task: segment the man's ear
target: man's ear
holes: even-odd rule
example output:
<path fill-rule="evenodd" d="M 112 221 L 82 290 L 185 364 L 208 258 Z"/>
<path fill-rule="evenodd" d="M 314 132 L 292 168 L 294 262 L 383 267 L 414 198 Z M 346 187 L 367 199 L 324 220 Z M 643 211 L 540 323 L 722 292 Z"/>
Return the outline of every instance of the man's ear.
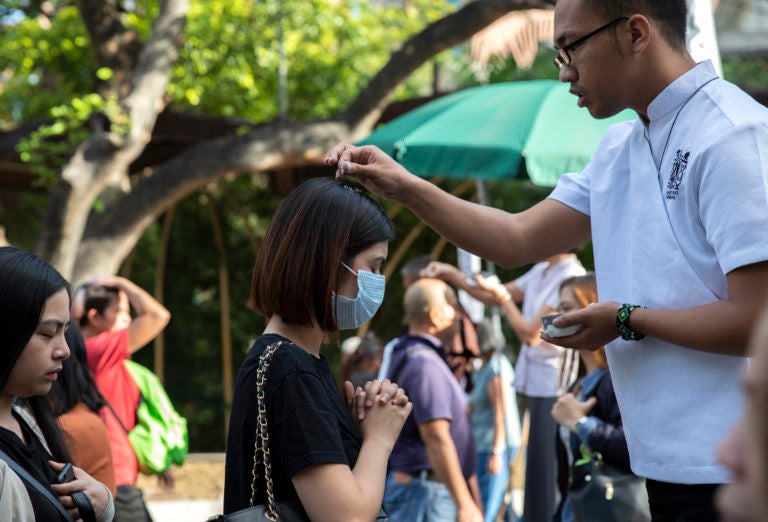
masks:
<path fill-rule="evenodd" d="M 633 52 L 637 53 L 641 52 L 649 45 L 651 38 L 651 25 L 648 19 L 644 15 L 636 14 L 631 16 L 627 22 L 630 39 L 630 45 Z"/>
<path fill-rule="evenodd" d="M 430 323 L 435 328 L 439 329 L 441 324 L 441 311 L 439 306 L 432 305 L 430 308 L 427 315 Z"/>
<path fill-rule="evenodd" d="M 432 306 L 429 311 L 429 315 L 430 321 L 435 328 L 439 331 L 444 329 L 454 321 L 450 316 L 450 310 L 454 309 L 448 302 L 444 302 L 439 305 Z"/>

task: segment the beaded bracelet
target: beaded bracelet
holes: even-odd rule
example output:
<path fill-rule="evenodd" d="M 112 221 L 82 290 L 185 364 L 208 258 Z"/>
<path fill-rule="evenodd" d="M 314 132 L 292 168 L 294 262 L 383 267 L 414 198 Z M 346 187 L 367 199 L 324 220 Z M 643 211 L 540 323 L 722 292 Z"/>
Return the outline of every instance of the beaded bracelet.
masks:
<path fill-rule="evenodd" d="M 628 304 L 624 303 L 618 310 L 616 314 L 616 324 L 617 330 L 622 339 L 628 341 L 638 341 L 644 338 L 646 334 L 639 333 L 632 330 L 628 323 L 632 311 L 637 308 L 647 308 L 640 305 Z"/>

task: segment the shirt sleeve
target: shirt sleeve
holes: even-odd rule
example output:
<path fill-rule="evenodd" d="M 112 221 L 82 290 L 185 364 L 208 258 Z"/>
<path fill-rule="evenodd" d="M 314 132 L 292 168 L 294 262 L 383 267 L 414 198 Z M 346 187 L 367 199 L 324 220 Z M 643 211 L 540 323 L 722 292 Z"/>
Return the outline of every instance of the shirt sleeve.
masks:
<path fill-rule="evenodd" d="M 85 340 L 87 355 L 87 363 L 92 372 L 97 375 L 113 367 L 123 363 L 123 361 L 130 358 L 130 354 L 128 346 L 128 329 L 115 332 L 105 332 Z"/>
<path fill-rule="evenodd" d="M 590 163 L 585 170 L 579 173 L 566 173 L 561 176 L 555 188 L 550 194 L 548 198 L 559 202 L 585 215 L 590 216 L 590 178 L 589 171 Z"/>
<path fill-rule="evenodd" d="M 765 124 L 751 123 L 738 126 L 723 136 L 717 143 L 702 154 L 703 168 L 698 169 L 702 176 L 699 187 L 699 208 L 701 221 L 706 231 L 707 240 L 714 248 L 723 273 L 727 274 L 736 268 L 768 259 L 768 128 Z"/>
<path fill-rule="evenodd" d="M 451 386 L 453 377 L 444 361 L 436 354 L 429 352 L 425 349 L 414 354 L 402 373 L 402 386 L 413 403 L 412 415 L 417 425 L 426 422 L 439 419 L 452 420 L 453 416 L 450 403 L 446 398 L 451 397 Z"/>
<path fill-rule="evenodd" d="M 338 420 L 334 412 L 329 406 L 328 398 L 318 375 L 307 370 L 288 373 L 268 404 L 270 427 L 270 433 L 278 436 L 282 443 L 278 445 L 272 445 L 273 449 L 279 448 L 285 472 L 290 477 L 313 464 L 340 463 L 350 465 L 346 456 L 340 432 Z"/>
<path fill-rule="evenodd" d="M 534 269 L 530 269 L 522 275 L 513 281 L 515 284 L 524 295 L 528 290 L 529 283 L 532 276 L 532 270 Z"/>

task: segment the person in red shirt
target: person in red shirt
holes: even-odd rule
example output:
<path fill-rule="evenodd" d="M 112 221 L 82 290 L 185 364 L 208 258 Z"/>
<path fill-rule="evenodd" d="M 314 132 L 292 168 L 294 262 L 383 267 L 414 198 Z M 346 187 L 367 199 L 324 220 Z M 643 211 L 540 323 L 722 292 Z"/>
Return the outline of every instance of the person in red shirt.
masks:
<path fill-rule="evenodd" d="M 88 366 L 93 373 L 97 386 L 107 402 L 106 425 L 112 451 L 117 489 L 115 503 L 117 519 L 123 522 L 143 522 L 151 520 L 141 492 L 135 485 L 138 473 L 138 463 L 127 434 L 135 425 L 140 392 L 124 363 L 135 352 L 155 338 L 167 325 L 171 316 L 170 312 L 147 292 L 126 278 L 115 276 L 108 276 L 95 279 L 79 288 L 74 299 L 72 316 L 78 318 L 86 345 Z M 173 477 L 168 471 L 159 477 L 168 485 L 172 485 Z M 137 315 L 132 318 L 131 307 Z"/>

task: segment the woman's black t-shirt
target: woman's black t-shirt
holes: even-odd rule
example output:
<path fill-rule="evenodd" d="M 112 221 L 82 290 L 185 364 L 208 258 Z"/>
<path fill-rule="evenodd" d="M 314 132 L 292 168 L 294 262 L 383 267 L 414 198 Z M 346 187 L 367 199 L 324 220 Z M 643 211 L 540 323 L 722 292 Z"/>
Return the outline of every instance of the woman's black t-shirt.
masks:
<path fill-rule="evenodd" d="M 299 500 L 290 478 L 310 465 L 340 463 L 354 467 L 361 447 L 361 439 L 346 407 L 327 360 L 323 357 L 317 358 L 280 336 L 268 333 L 260 337 L 250 350 L 238 374 L 228 432 L 225 475 L 224 502 L 224 513 L 228 514 L 250 506 L 255 432 L 257 427 L 258 413 L 255 383 L 259 357 L 269 345 L 284 341 L 274 354 L 265 379 L 265 393 L 273 483 L 276 500 Z M 264 480 L 263 463 L 258 470 L 257 492 L 254 505 L 265 504 L 267 500 Z"/>
<path fill-rule="evenodd" d="M 48 464 L 49 454 L 38 438 L 24 420 L 14 412 L 13 413 L 20 425 L 25 437 L 29 444 L 24 444 L 14 432 L 0 426 L 0 448 L 44 486 L 48 486 L 55 481 L 57 473 Z M 41 493 L 24 479 L 20 477 L 26 488 L 35 513 L 35 520 L 42 521 L 60 521 L 64 518 L 54 505 Z M 54 492 L 50 491 L 54 498 L 58 498 Z"/>

